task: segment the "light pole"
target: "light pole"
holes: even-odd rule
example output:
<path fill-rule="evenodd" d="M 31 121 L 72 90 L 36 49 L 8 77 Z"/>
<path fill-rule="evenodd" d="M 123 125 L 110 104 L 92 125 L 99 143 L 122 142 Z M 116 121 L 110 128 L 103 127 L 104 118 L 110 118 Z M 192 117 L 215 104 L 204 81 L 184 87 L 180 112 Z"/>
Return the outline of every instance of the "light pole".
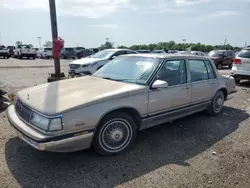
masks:
<path fill-rule="evenodd" d="M 56 7 L 55 0 L 49 0 L 50 15 L 51 25 L 52 38 L 52 42 L 56 39 L 58 38 L 57 20 L 56 9 Z M 61 80 L 59 79 L 64 76 L 61 74 L 60 63 L 60 59 L 56 58 L 54 58 L 54 64 L 55 70 L 55 74 L 48 78 L 48 82 L 52 81 Z M 54 49 L 54 46 L 53 47 Z"/>
<path fill-rule="evenodd" d="M 41 38 L 43 37 L 37 37 L 39 42 L 39 49 L 41 49 Z"/>

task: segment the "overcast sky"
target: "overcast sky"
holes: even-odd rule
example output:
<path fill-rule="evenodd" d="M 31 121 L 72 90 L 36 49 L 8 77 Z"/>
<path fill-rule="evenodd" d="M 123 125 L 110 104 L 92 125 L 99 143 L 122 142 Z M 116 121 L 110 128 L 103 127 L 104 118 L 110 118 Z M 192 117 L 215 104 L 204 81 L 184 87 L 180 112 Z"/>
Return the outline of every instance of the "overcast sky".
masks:
<path fill-rule="evenodd" d="M 230 44 L 237 46 L 244 46 L 245 40 L 250 45 L 250 0 L 56 0 L 57 6 L 59 36 L 65 39 L 65 46 L 76 46 L 78 42 L 80 46 L 89 47 L 97 47 L 104 43 L 107 36 L 117 45 L 145 44 L 173 40 L 180 43 L 184 37 L 189 42 L 199 42 L 207 44 L 219 44 L 224 43 L 225 37 Z M 51 39 L 51 32 L 48 0 L 0 0 L 0 30 L 3 45 L 14 45 L 16 40 L 20 40 L 27 44 L 31 43 L 38 47 L 38 36 L 42 37 L 42 44 L 46 41 Z"/>

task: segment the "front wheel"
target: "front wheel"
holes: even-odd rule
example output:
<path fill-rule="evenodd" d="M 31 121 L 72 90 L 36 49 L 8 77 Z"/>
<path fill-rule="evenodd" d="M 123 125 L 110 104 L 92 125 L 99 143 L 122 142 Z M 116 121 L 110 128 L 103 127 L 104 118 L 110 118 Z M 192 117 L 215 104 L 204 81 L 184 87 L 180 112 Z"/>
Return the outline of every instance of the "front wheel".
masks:
<path fill-rule="evenodd" d="M 132 117 L 125 113 L 121 112 L 117 112 L 108 115 L 102 119 L 95 132 L 95 134 L 93 142 L 93 147 L 96 152 L 102 155 L 108 155 L 119 154 L 127 150 L 132 145 L 136 138 L 136 125 Z"/>
<path fill-rule="evenodd" d="M 220 114 L 222 112 L 225 99 L 225 98 L 224 94 L 222 90 L 219 90 L 215 95 L 212 100 L 212 101 L 209 106 L 207 110 L 207 113 L 214 116 Z"/>

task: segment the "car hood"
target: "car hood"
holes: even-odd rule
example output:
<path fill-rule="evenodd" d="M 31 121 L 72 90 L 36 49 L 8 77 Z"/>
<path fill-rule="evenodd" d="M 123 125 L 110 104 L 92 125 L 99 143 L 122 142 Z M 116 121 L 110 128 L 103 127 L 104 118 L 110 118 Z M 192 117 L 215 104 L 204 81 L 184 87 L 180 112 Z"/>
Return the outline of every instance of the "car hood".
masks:
<path fill-rule="evenodd" d="M 56 115 L 70 110 L 75 108 L 87 106 L 117 98 L 140 92 L 145 91 L 146 87 L 141 85 L 127 83 L 104 79 L 92 76 L 86 76 L 84 77 L 76 78 L 55 82 L 48 83 L 41 85 L 29 88 L 19 91 L 17 95 L 18 99 L 22 101 L 26 105 L 37 111 L 42 113 L 46 115 Z"/>
<path fill-rule="evenodd" d="M 82 65 L 91 63 L 102 60 L 106 60 L 107 59 L 93 58 L 81 58 L 83 59 L 76 60 L 71 62 L 70 64 L 78 64 Z"/>

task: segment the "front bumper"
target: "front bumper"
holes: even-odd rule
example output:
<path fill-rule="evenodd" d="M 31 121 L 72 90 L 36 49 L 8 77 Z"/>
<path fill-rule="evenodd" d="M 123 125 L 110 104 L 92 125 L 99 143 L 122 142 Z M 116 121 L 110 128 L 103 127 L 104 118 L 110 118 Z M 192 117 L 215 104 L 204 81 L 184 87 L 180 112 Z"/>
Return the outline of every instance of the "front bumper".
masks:
<path fill-rule="evenodd" d="M 8 56 L 11 55 L 7 52 L 0 52 L 0 56 Z"/>
<path fill-rule="evenodd" d="M 34 148 L 38 150 L 46 151 L 61 152 L 71 152 L 86 149 L 90 147 L 91 145 L 92 140 L 93 136 L 93 130 L 77 132 L 78 133 L 72 133 L 65 135 L 49 136 L 41 133 L 35 130 L 21 120 L 16 113 L 14 105 L 11 105 L 7 110 L 7 116 L 10 123 L 15 129 L 18 137 L 28 144 Z"/>

